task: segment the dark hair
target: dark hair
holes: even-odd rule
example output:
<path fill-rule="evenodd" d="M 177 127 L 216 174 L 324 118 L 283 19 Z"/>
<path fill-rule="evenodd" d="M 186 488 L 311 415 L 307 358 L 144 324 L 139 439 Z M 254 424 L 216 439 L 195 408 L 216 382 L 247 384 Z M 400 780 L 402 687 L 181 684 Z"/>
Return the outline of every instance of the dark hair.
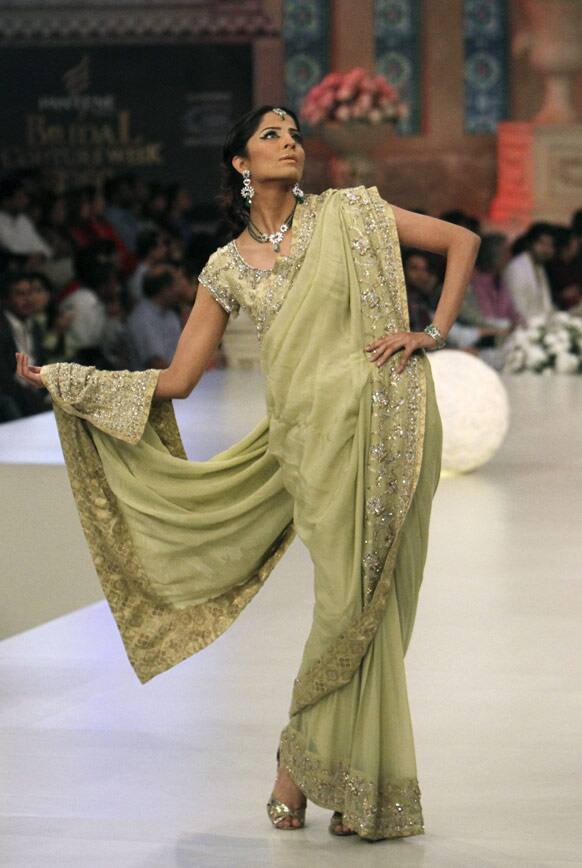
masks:
<path fill-rule="evenodd" d="M 527 247 L 536 242 L 542 235 L 549 235 L 554 239 L 555 228 L 552 224 L 545 222 L 536 222 L 530 226 L 526 233 L 525 241 Z"/>
<path fill-rule="evenodd" d="M 572 217 L 572 229 L 576 235 L 582 235 L 582 208 L 575 211 Z"/>
<path fill-rule="evenodd" d="M 0 284 L 0 297 L 4 302 L 8 297 L 13 287 L 24 281 L 30 282 L 30 275 L 26 272 L 20 271 L 6 272 Z"/>
<path fill-rule="evenodd" d="M 403 266 L 405 266 L 410 258 L 415 257 L 419 257 L 425 260 L 425 262 L 430 270 L 431 260 L 429 253 L 423 249 L 407 247 L 402 247 L 401 254 Z"/>
<path fill-rule="evenodd" d="M 466 228 L 480 235 L 480 221 L 475 217 L 459 209 L 454 209 L 449 211 L 444 212 L 440 215 L 440 219 Z"/>
<path fill-rule="evenodd" d="M 111 264 L 100 262 L 94 262 L 92 266 L 86 271 L 84 285 L 87 287 L 96 291 L 109 284 L 115 274 L 115 270 Z"/>
<path fill-rule="evenodd" d="M 91 196 L 88 186 L 71 189 L 67 192 L 65 201 L 67 210 L 68 221 L 71 226 L 79 225 L 81 221 L 81 209 L 84 204 L 91 202 Z"/>
<path fill-rule="evenodd" d="M 24 182 L 18 175 L 14 174 L 3 178 L 0 182 L 0 201 L 3 201 L 8 198 L 11 198 L 18 192 L 26 189 Z"/>
<path fill-rule="evenodd" d="M 148 256 L 153 249 L 160 243 L 162 237 L 160 231 L 156 229 L 151 229 L 147 228 L 140 231 L 137 236 L 136 243 L 136 254 L 139 260 Z"/>
<path fill-rule="evenodd" d="M 491 274 L 495 273 L 499 270 L 501 263 L 501 254 L 507 244 L 507 239 L 505 235 L 501 233 L 487 233 L 482 236 L 481 243 L 477 256 L 475 267 L 480 272 Z"/>
<path fill-rule="evenodd" d="M 577 237 L 574 231 L 574 229 L 566 226 L 559 225 L 554 228 L 554 238 L 556 249 L 556 253 L 559 254 L 570 245 L 572 239 Z"/>
<path fill-rule="evenodd" d="M 176 277 L 168 267 L 154 272 L 147 272 L 143 281 L 143 295 L 147 298 L 155 298 L 164 289 L 172 285 Z"/>
<path fill-rule="evenodd" d="M 264 105 L 256 109 L 249 111 L 238 120 L 228 133 L 223 146 L 222 159 L 222 181 L 221 190 L 218 201 L 232 229 L 232 234 L 236 235 L 245 228 L 247 220 L 247 209 L 241 194 L 242 181 L 240 173 L 236 171 L 232 165 L 232 157 L 237 156 L 248 156 L 246 146 L 248 141 L 256 131 L 263 115 L 271 111 L 278 106 Z M 284 112 L 293 118 L 298 129 L 300 129 L 299 121 L 295 112 L 284 106 L 279 106 Z"/>
<path fill-rule="evenodd" d="M 122 188 L 126 185 L 133 189 L 135 182 L 135 175 L 131 173 L 122 174 L 116 175 L 105 180 L 103 187 L 103 194 L 105 199 L 109 202 L 115 198 Z"/>
<path fill-rule="evenodd" d="M 52 296 L 54 295 L 54 288 L 52 283 L 50 279 L 42 272 L 31 272 L 27 274 L 27 278 L 32 281 L 37 281 L 41 283 L 46 291 Z"/>

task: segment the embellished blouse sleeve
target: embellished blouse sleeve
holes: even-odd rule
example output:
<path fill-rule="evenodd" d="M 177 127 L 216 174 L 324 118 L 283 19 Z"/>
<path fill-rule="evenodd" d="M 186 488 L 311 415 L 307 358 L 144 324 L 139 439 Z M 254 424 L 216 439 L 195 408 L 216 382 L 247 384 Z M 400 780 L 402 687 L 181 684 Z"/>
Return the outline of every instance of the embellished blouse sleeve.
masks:
<path fill-rule="evenodd" d="M 200 284 L 204 285 L 219 304 L 234 318 L 238 316 L 240 305 L 233 294 L 229 279 L 231 270 L 221 248 L 213 253 L 199 275 L 198 280 Z"/>

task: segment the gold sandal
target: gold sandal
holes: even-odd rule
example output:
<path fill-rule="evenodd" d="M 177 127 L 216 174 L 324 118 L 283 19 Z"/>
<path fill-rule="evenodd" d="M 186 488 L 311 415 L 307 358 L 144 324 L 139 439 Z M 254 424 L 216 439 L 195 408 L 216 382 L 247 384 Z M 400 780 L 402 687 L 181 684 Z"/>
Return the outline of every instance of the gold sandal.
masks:
<path fill-rule="evenodd" d="M 338 827 L 343 825 L 343 817 L 342 813 L 335 811 L 332 816 L 329 826 L 329 830 L 331 834 L 338 836 L 345 836 L 357 834 L 354 830 L 344 831 L 338 831 Z"/>
<path fill-rule="evenodd" d="M 278 799 L 271 797 L 267 805 L 267 813 L 273 825 L 277 828 L 284 819 L 299 820 L 299 826 L 289 825 L 282 830 L 296 830 L 305 826 L 305 819 L 306 807 L 299 808 L 294 810 L 290 808 Z"/>
<path fill-rule="evenodd" d="M 267 812 L 273 826 L 279 828 L 280 823 L 285 819 L 295 820 L 299 821 L 299 826 L 289 825 L 282 830 L 296 830 L 305 826 L 305 820 L 306 806 L 296 809 L 292 809 L 280 800 L 272 796 L 267 804 Z M 277 751 L 277 767 L 279 767 L 280 755 L 280 748 Z"/>

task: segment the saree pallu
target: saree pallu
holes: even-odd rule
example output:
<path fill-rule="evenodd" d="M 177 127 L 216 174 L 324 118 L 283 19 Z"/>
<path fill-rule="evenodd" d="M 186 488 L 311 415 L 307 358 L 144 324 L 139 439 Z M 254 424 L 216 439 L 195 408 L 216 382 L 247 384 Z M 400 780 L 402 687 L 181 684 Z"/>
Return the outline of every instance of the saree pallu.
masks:
<path fill-rule="evenodd" d="M 441 428 L 428 361 L 423 351 L 412 356 L 402 374 L 397 374 L 398 355 L 378 370 L 363 352 L 367 341 L 384 333 L 408 329 L 407 304 L 395 222 L 390 208 L 372 187 L 325 194 L 311 241 L 280 310 L 264 336 L 261 352 L 267 387 L 267 415 L 245 439 L 203 463 L 186 460 L 170 402 L 151 402 L 159 372 L 104 372 L 65 363 L 43 367 L 41 375 L 52 395 L 69 476 L 97 571 L 135 672 L 143 683 L 209 644 L 229 626 L 257 592 L 297 532 L 309 551 L 316 571 L 314 616 L 292 697 L 289 722 L 281 736 L 281 762 L 311 801 L 344 814 L 344 822 L 369 839 L 421 834 L 424 830 L 403 659 L 411 637 L 426 554 L 431 503 L 440 472 Z"/>

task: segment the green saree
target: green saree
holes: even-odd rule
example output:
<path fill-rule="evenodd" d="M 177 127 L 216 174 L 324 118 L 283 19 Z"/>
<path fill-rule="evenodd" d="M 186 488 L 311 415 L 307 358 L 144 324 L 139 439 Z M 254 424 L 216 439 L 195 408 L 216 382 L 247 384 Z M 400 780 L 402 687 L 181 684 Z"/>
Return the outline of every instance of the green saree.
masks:
<path fill-rule="evenodd" d="M 374 189 L 355 188 L 308 197 L 295 223 L 292 252 L 243 290 L 245 266 L 232 243 L 212 256 L 200 279 L 225 308 L 245 305 L 257 323 L 267 390 L 267 415 L 245 439 L 205 462 L 187 461 L 170 402 L 151 401 L 159 372 L 105 372 L 70 364 L 45 365 L 41 375 L 52 396 L 67 467 L 84 529 L 105 594 L 136 674 L 143 683 L 209 644 L 228 627 L 260 588 L 296 533 L 310 551 L 316 578 L 313 622 L 293 690 L 289 722 L 280 736 L 281 762 L 311 801 L 344 814 L 344 822 L 363 837 L 374 839 L 421 834 L 424 830 L 404 669 L 426 557 L 431 504 L 440 473 L 441 427 L 428 360 L 423 352 L 413 355 L 402 374 L 395 373 L 398 356 L 379 369 L 366 358 L 365 343 L 381 334 L 409 328 L 407 306 L 395 221 L 390 207 Z"/>

